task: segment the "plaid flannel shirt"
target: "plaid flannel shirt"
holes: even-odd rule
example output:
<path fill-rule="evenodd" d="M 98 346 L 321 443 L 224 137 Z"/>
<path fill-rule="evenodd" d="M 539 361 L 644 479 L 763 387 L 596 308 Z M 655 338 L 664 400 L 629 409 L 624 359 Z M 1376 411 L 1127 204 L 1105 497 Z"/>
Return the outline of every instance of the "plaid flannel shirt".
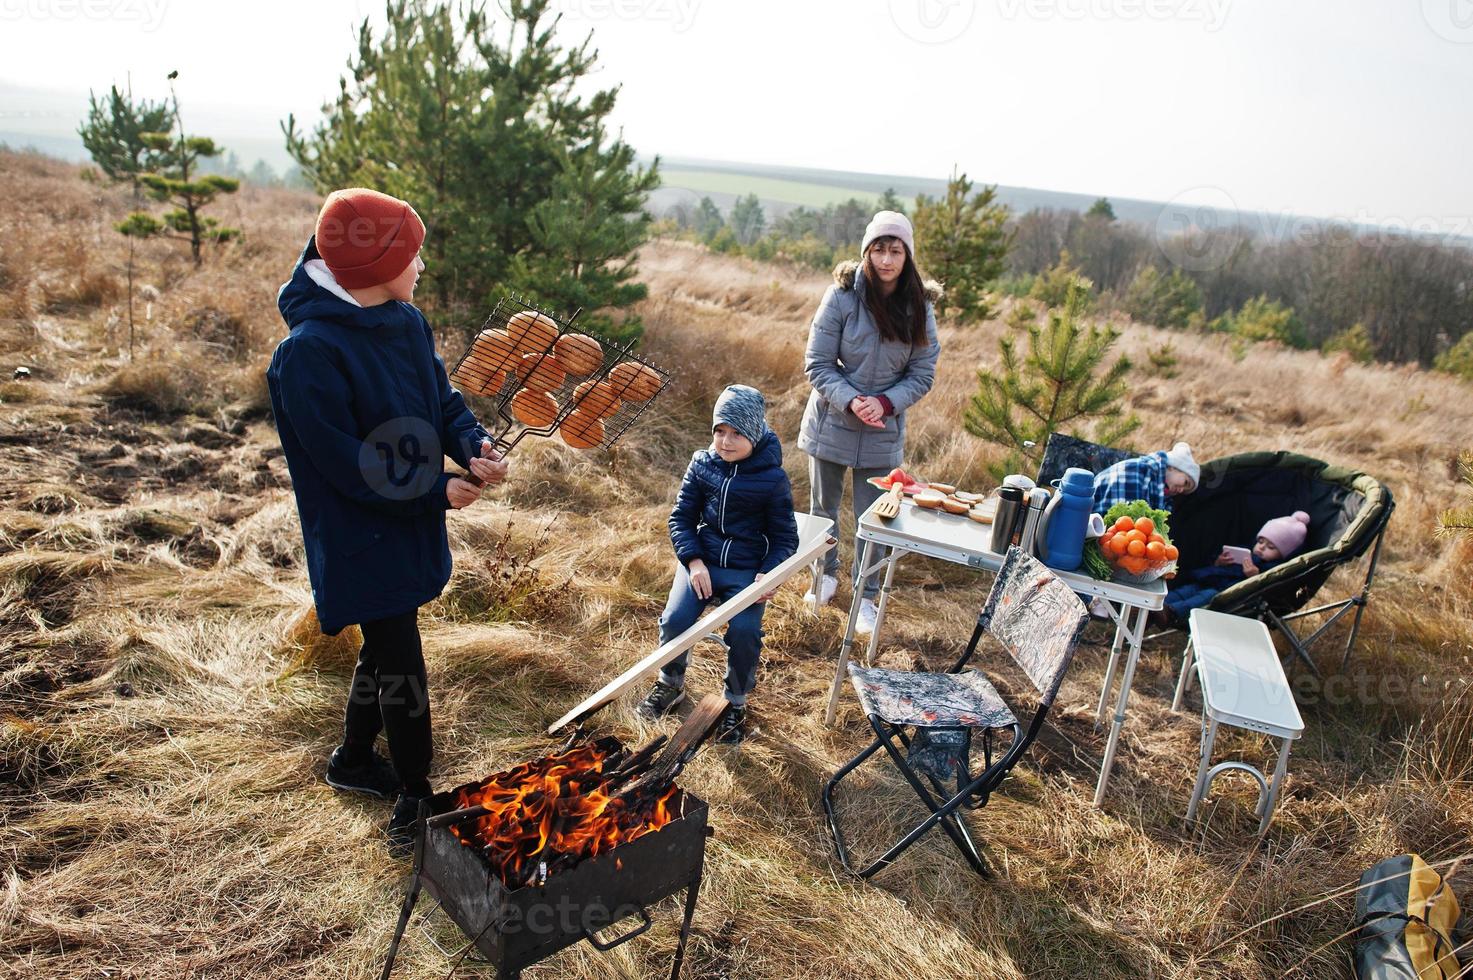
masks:
<path fill-rule="evenodd" d="M 1166 453 L 1162 451 L 1124 460 L 1111 466 L 1094 477 L 1093 511 L 1102 515 L 1116 504 L 1143 500 L 1152 508 L 1171 511 L 1171 502 L 1165 491 Z"/>

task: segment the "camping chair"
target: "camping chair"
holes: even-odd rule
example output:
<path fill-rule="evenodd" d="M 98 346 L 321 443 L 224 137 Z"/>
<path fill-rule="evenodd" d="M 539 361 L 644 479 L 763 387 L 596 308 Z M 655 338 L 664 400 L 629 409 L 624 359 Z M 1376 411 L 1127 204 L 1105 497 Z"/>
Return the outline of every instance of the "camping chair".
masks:
<path fill-rule="evenodd" d="M 1008 551 L 964 653 L 947 673 L 918 673 L 848 665 L 862 707 L 877 736 L 873 742 L 836 772 L 822 790 L 822 800 L 839 860 L 848 871 L 866 879 L 889 864 L 931 829 L 940 826 L 977 874 L 990 874 L 958 810 L 981 808 L 1001 784 L 1037 736 L 1058 691 L 1089 615 L 1074 592 L 1038 561 L 1014 547 Z M 872 863 L 858 870 L 853 866 L 832 798 L 838 784 L 882 747 L 931 813 Z M 984 630 L 998 639 L 1040 693 L 1039 704 L 1026 730 L 986 677 L 973 670 L 964 671 Z M 983 730 L 984 761 L 981 773 L 972 776 L 967 757 L 973 728 Z M 993 762 L 992 730 L 1008 729 L 1012 736 L 1006 752 Z M 955 778 L 955 792 L 943 787 L 943 780 Z M 914 736 L 906 736 L 905 728 L 915 728 Z"/>
<path fill-rule="evenodd" d="M 1302 550 L 1280 565 L 1221 591 L 1205 608 L 1258 619 L 1283 635 L 1292 654 L 1319 674 L 1308 649 L 1347 614 L 1353 614 L 1339 669 L 1347 668 L 1374 579 L 1385 530 L 1395 506 L 1389 489 L 1368 475 L 1288 451 L 1241 453 L 1203 463 L 1198 490 L 1174 500 L 1171 524 L 1172 539 L 1180 551 L 1179 567 L 1194 568 L 1212 563 L 1224 542 L 1250 541 L 1265 521 L 1302 509 L 1311 516 L 1309 533 Z M 1071 460 L 1092 458 L 1105 466 L 1132 454 L 1054 433 L 1048 439 L 1038 482 L 1059 477 L 1066 465 L 1086 465 Z M 1356 562 L 1369 551 L 1371 556 L 1363 579 L 1353 595 L 1303 609 L 1338 566 Z M 1301 636 L 1289 626 L 1293 620 L 1326 613 L 1331 615 L 1308 636 Z"/>

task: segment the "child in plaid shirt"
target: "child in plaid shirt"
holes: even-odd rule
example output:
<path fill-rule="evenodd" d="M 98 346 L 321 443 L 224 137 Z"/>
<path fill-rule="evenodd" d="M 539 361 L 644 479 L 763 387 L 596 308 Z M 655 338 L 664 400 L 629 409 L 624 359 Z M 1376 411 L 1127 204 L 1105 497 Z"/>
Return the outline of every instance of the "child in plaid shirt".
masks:
<path fill-rule="evenodd" d="M 1142 500 L 1154 509 L 1170 511 L 1172 497 L 1193 492 L 1197 487 L 1200 475 L 1200 467 L 1193 458 L 1190 446 L 1185 442 L 1177 442 L 1170 451 L 1159 451 L 1121 461 L 1094 476 L 1093 510 L 1102 515 L 1117 503 L 1127 503 Z"/>

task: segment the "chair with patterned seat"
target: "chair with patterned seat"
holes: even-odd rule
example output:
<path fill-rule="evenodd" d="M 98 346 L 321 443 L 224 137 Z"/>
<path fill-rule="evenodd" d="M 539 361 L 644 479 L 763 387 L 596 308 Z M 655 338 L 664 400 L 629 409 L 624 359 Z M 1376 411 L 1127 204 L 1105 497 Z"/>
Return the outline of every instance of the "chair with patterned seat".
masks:
<path fill-rule="evenodd" d="M 863 711 L 877 735 L 872 743 L 835 773 L 822 790 L 822 800 L 839 860 L 849 872 L 868 878 L 886 866 L 928 832 L 939 826 L 975 871 L 986 877 L 989 871 L 959 811 L 983 807 L 1039 735 L 1089 617 L 1086 608 L 1072 590 L 1035 559 L 1011 547 L 979 615 L 971 639 L 958 661 L 944 674 L 848 666 Z M 860 868 L 855 868 L 835 809 L 834 794 L 838 784 L 882 748 L 931 813 L 874 861 Z M 965 670 L 984 632 L 998 639 L 1041 696 L 1026 728 L 988 679 L 974 670 Z M 972 734 L 980 730 L 984 754 L 981 772 L 972 774 L 969 759 Z M 994 761 L 994 732 L 1011 734 L 1005 751 Z"/>

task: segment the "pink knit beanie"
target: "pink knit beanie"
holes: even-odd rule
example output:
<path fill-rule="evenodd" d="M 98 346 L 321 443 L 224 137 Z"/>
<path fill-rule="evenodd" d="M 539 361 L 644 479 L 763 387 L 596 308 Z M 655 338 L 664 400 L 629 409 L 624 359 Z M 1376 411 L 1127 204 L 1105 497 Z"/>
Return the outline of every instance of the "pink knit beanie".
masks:
<path fill-rule="evenodd" d="M 1296 511 L 1292 515 L 1269 520 L 1261 529 L 1258 535 L 1273 544 L 1279 551 L 1282 557 L 1286 558 L 1296 551 L 1305 541 L 1310 517 L 1305 511 Z"/>

